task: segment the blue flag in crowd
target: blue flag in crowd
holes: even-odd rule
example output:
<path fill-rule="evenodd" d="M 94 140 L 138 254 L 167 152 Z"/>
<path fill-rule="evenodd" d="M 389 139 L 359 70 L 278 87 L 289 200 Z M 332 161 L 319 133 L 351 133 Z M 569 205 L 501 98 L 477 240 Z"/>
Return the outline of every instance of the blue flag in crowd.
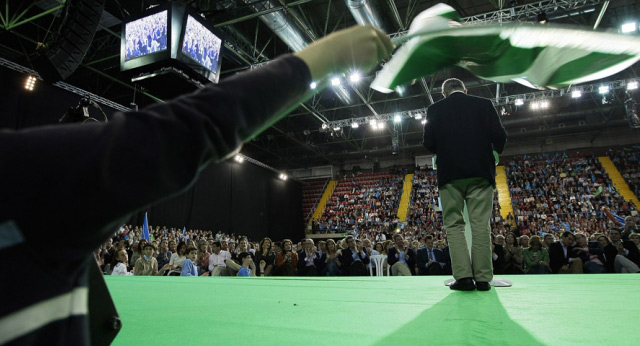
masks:
<path fill-rule="evenodd" d="M 143 228 L 142 234 L 142 238 L 147 240 L 149 242 L 151 241 L 150 238 L 148 221 L 147 214 L 146 212 L 145 214 Z"/>

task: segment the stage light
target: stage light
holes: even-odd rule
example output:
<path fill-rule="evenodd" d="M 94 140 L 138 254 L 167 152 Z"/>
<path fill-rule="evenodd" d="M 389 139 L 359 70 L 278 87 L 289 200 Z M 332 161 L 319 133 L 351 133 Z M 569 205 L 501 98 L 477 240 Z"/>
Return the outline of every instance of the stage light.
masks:
<path fill-rule="evenodd" d="M 397 86 L 395 89 L 396 93 L 400 96 L 404 96 L 406 92 L 406 88 L 403 86 Z"/>
<path fill-rule="evenodd" d="M 316 89 L 317 85 L 317 84 L 316 82 L 312 82 L 310 85 L 310 89 Z"/>
<path fill-rule="evenodd" d="M 331 82 L 332 86 L 338 86 L 342 83 L 341 82 L 340 78 L 336 77 L 335 77 L 331 79 Z"/>
<path fill-rule="evenodd" d="M 599 88 L 599 93 L 602 94 L 607 94 L 609 91 L 609 86 L 602 86 L 600 87 Z"/>
<path fill-rule="evenodd" d="M 375 129 L 377 128 L 377 123 L 376 119 L 371 119 L 370 122 L 371 127 Z"/>
<path fill-rule="evenodd" d="M 537 15 L 537 21 L 541 24 L 545 24 L 549 21 L 548 20 L 547 16 L 545 12 L 542 12 Z"/>
<path fill-rule="evenodd" d="M 245 160 L 244 159 L 241 155 L 236 155 L 234 158 L 235 161 L 239 163 L 241 163 Z"/>
<path fill-rule="evenodd" d="M 629 82 L 627 85 L 627 90 L 634 90 L 638 88 L 638 82 L 636 81 L 632 81 L 634 82 Z"/>
<path fill-rule="evenodd" d="M 524 105 L 524 100 L 522 99 L 516 99 L 515 101 L 515 105 L 517 106 L 521 106 Z"/>
<path fill-rule="evenodd" d="M 357 83 L 361 78 L 360 73 L 358 72 L 353 72 L 349 77 L 351 82 L 353 83 Z"/>
<path fill-rule="evenodd" d="M 384 122 L 380 122 L 379 124 L 378 122 L 377 129 L 379 129 L 380 130 L 385 128 L 385 124 Z"/>
<path fill-rule="evenodd" d="M 286 174 L 282 173 L 279 175 L 279 179 L 285 181 L 289 178 L 288 177 Z"/>
<path fill-rule="evenodd" d="M 544 109 L 548 108 L 549 104 L 549 102 L 547 101 L 541 101 L 540 104 L 540 108 L 543 109 Z"/>
<path fill-rule="evenodd" d="M 322 124 L 322 129 L 327 129 L 328 127 L 329 126 L 325 123 Z"/>
<path fill-rule="evenodd" d="M 574 90 L 572 93 L 572 98 L 580 98 L 581 96 L 581 91 L 579 90 Z"/>
<path fill-rule="evenodd" d="M 626 33 L 631 33 L 636 31 L 636 22 L 629 22 L 631 23 L 626 23 L 622 25 L 621 26 L 621 31 L 623 34 Z"/>
<path fill-rule="evenodd" d="M 421 120 L 423 116 L 421 113 L 417 113 L 416 115 L 415 113 L 415 119 L 417 120 Z"/>
<path fill-rule="evenodd" d="M 354 128 L 358 128 L 359 126 L 359 124 L 355 122 L 351 124 L 351 127 Z"/>
<path fill-rule="evenodd" d="M 400 115 L 395 115 L 394 118 L 394 123 L 400 123 L 402 119 Z"/>
<path fill-rule="evenodd" d="M 540 104 L 537 102 L 532 102 L 530 106 L 532 110 L 533 109 L 536 110 L 540 108 Z"/>
<path fill-rule="evenodd" d="M 425 119 L 424 118 L 421 122 L 423 125 L 427 123 L 427 120 Z"/>
<path fill-rule="evenodd" d="M 35 85 L 36 79 L 34 76 L 28 76 L 25 83 L 25 89 L 32 91 L 33 90 Z"/>
<path fill-rule="evenodd" d="M 340 131 L 341 127 L 334 127 L 333 130 L 336 131 Z"/>

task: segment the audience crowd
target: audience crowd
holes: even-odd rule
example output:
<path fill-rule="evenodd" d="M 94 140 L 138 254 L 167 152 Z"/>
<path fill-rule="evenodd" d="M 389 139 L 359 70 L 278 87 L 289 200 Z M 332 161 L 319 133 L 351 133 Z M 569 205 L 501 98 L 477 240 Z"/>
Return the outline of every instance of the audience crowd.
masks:
<path fill-rule="evenodd" d="M 351 276 L 375 275 L 377 266 L 383 266 L 384 275 L 451 275 L 451 265 L 446 235 L 442 225 L 436 174 L 432 170 L 415 171 L 406 222 L 398 223 L 397 214 L 403 190 L 403 176 L 380 173 L 345 176 L 338 184 L 321 219 L 313 225 L 314 232 L 336 236 L 316 242 L 310 237 L 295 243 L 288 239 L 277 241 L 265 238 L 258 242 L 250 241 L 247 237 L 211 231 L 150 227 L 150 242 L 142 238 L 142 226 L 125 225 L 95 253 L 105 274 L 120 275 L 243 276 Z M 640 231 L 636 206 L 620 195 L 594 155 L 557 153 L 517 156 L 504 161 L 514 213 L 502 218 L 496 192 L 491 222 L 494 274 L 601 273 L 640 273 Z M 639 147 L 609 154 L 631 187 L 636 191 L 640 167 L 638 163 Z M 345 238 L 337 233 L 348 233 Z"/>

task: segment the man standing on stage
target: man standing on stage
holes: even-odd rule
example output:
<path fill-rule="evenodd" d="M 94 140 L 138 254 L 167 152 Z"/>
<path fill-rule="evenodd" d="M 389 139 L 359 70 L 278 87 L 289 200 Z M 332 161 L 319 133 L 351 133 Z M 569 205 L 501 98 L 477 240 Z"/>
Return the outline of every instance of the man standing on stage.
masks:
<path fill-rule="evenodd" d="M 502 153 L 506 142 L 506 133 L 494 106 L 490 100 L 467 95 L 467 91 L 462 81 L 452 78 L 444 81 L 442 88 L 444 99 L 429 106 L 427 110 L 427 121 L 424 128 L 423 144 L 426 149 L 438 156 L 436 160 L 439 191 L 442 204 L 444 225 L 448 239 L 455 283 L 449 287 L 454 290 L 489 290 L 492 277 L 492 254 L 489 221 L 493 205 L 492 203 L 495 186 L 495 163 L 493 151 Z M 471 257 L 467 244 L 465 234 L 465 222 L 463 216 L 466 201 L 472 233 Z"/>

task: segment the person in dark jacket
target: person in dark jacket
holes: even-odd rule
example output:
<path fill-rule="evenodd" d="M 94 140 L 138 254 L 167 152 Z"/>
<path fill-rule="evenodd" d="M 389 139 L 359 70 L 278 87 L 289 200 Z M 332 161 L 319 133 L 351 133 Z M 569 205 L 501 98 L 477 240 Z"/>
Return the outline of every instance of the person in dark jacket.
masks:
<path fill-rule="evenodd" d="M 453 78 L 443 81 L 442 92 L 445 98 L 428 107 L 423 142 L 425 148 L 436 155 L 437 176 L 443 211 L 443 221 L 449 244 L 455 282 L 450 288 L 456 290 L 490 290 L 490 281 L 493 277 L 491 244 L 489 222 L 493 205 L 492 203 L 495 186 L 495 162 L 493 151 L 501 154 L 506 143 L 506 133 L 494 106 L 490 100 L 468 95 L 463 82 L 458 79 Z M 470 255 L 465 235 L 465 223 L 463 215 L 466 203 L 472 235 L 472 246 Z"/>

